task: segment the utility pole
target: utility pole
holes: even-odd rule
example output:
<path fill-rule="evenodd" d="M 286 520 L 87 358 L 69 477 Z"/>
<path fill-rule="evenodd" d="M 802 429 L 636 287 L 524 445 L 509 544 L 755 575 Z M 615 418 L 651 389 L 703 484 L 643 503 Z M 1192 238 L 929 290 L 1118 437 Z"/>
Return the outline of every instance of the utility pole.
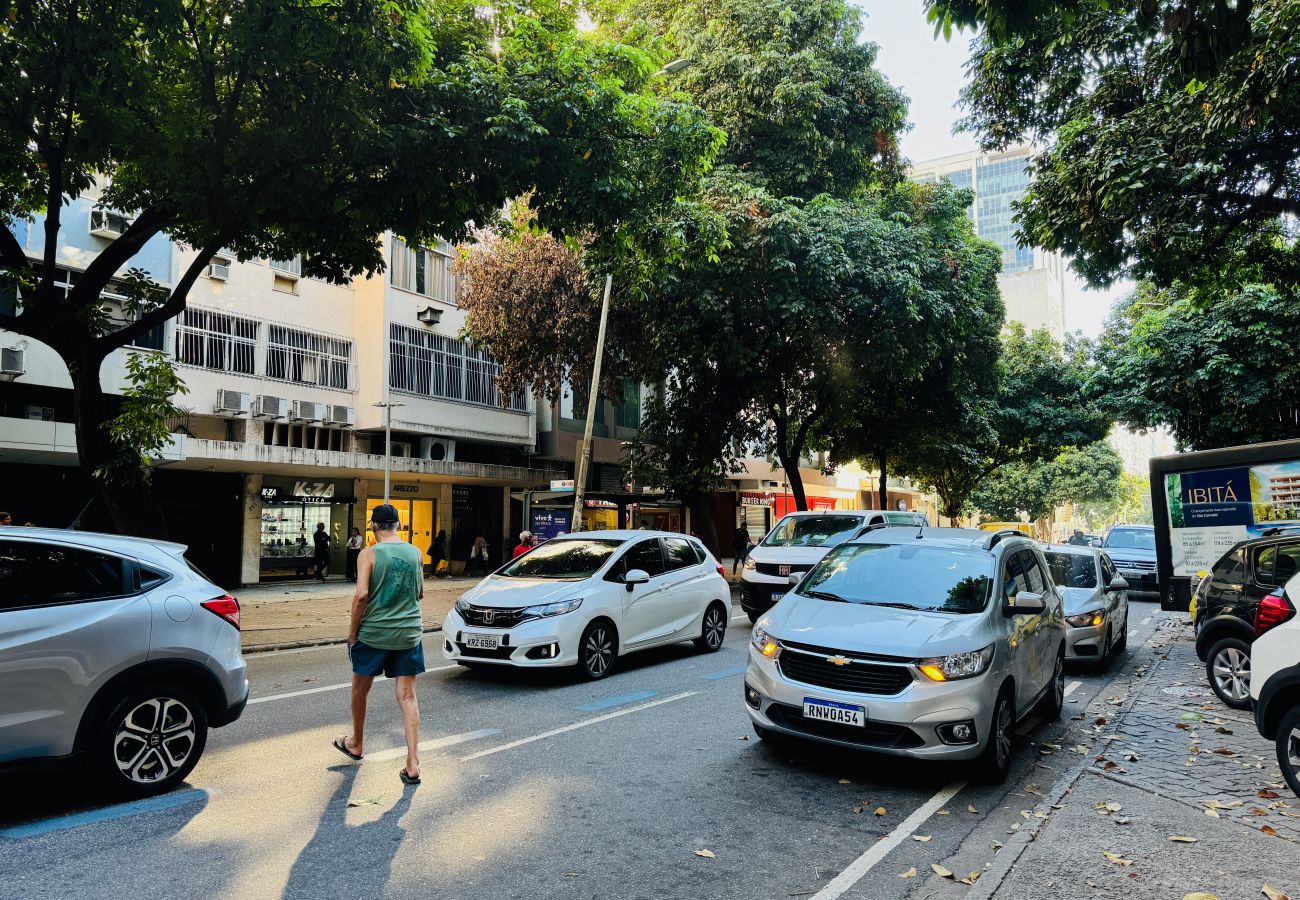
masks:
<path fill-rule="evenodd" d="M 373 405 L 385 410 L 385 458 L 384 481 L 384 503 L 389 504 L 391 499 L 391 430 L 392 408 L 405 405 L 403 403 L 390 400 Z"/>
<path fill-rule="evenodd" d="M 588 398 L 588 405 L 584 430 L 584 438 L 575 462 L 575 475 L 574 484 L 575 498 L 571 531 L 581 531 L 584 492 L 591 456 L 591 444 L 593 437 L 594 418 L 596 414 L 607 323 L 612 285 L 612 273 L 606 279 L 601 310 L 592 377 Z"/>

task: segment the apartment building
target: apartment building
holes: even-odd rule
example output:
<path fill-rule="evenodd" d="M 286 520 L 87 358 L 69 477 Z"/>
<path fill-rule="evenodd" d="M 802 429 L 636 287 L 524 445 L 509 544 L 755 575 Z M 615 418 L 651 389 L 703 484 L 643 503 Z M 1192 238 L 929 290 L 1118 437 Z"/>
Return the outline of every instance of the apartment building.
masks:
<path fill-rule="evenodd" d="M 1022 147 L 989 154 L 974 152 L 954 155 L 912 164 L 911 176 L 914 181 L 928 184 L 944 178 L 958 187 L 971 189 L 975 196 L 969 213 L 979 236 L 994 242 L 1002 249 L 1002 267 L 998 282 L 1009 320 L 1021 322 L 1030 330 L 1045 328 L 1059 341 L 1065 334 L 1064 292 L 1065 264 L 1062 255 L 1023 245 L 1017 241 L 1012 204 L 1024 195 L 1030 184 L 1028 165 L 1032 154 L 1029 148 Z"/>
<path fill-rule="evenodd" d="M 365 528 L 369 510 L 384 500 L 385 424 L 391 426 L 391 502 L 398 506 L 406 538 L 426 551 L 438 531 L 446 531 L 454 567 L 464 561 L 476 536 L 485 536 L 493 560 L 504 559 L 524 521 L 522 498 L 567 476 L 565 469 L 534 464 L 537 439 L 536 408 L 530 396 L 499 397 L 495 360 L 459 337 L 465 315 L 457 306 L 450 245 L 415 248 L 390 235 L 382 237 L 386 272 L 340 286 L 305 276 L 301 259 L 237 261 L 230 253 L 212 256 L 190 293 L 186 311 L 137 343 L 139 348 L 172 355 L 188 392 L 175 400 L 184 412 L 172 423 L 173 441 L 155 465 L 155 488 L 178 540 L 191 544 L 193 557 L 226 584 L 305 575 L 316 523 L 324 523 L 333 540 L 332 572 L 343 572 L 343 548 L 352 527 Z M 24 521 L 26 509 L 41 510 L 48 525 L 66 525 L 94 494 L 76 468 L 70 380 L 61 359 L 40 342 L 0 330 L 0 348 L 16 371 L 0 384 L 0 464 L 9 485 L 0 502 Z M 70 285 L 93 257 L 130 223 L 122 215 L 106 230 L 94 191 L 68 204 L 57 256 Z M 194 261 L 194 250 L 158 237 L 130 262 L 167 287 Z M 106 390 L 121 392 L 128 349 L 113 353 L 103 366 Z M 33 257 L 44 250 L 40 224 L 14 223 L 11 228 Z M 86 525 L 103 524 L 91 503 Z"/>

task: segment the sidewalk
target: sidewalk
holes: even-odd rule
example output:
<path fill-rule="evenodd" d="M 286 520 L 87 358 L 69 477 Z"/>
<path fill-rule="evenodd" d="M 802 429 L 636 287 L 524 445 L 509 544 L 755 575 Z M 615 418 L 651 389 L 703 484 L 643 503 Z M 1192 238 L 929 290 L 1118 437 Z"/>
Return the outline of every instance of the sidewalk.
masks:
<path fill-rule="evenodd" d="M 1154 662 L 1147 676 L 1134 685 L 1130 695 L 1109 697 L 1104 701 L 1119 714 L 1095 716 L 1099 735 L 1092 757 L 1082 763 L 1064 794 L 1054 803 L 1043 803 L 1041 830 L 1013 848 L 1010 838 L 1003 853 L 1010 854 L 970 891 L 969 897 L 1174 898 L 1202 894 L 1228 900 L 1262 897 L 1264 884 L 1284 895 L 1300 898 L 1300 802 L 1283 783 L 1271 745 L 1257 734 L 1250 713 L 1235 711 L 1221 705 L 1209 690 L 1184 616 L 1164 622 L 1154 642 Z"/>
<path fill-rule="evenodd" d="M 341 642 L 346 639 L 355 584 L 344 580 L 330 580 L 324 583 L 308 582 L 291 582 L 250 586 L 236 592 L 241 604 L 241 629 L 243 650 L 247 653 Z M 477 582 L 478 578 L 426 578 L 422 607 L 425 631 L 438 630 L 446 613 L 454 604 L 457 598 Z"/>

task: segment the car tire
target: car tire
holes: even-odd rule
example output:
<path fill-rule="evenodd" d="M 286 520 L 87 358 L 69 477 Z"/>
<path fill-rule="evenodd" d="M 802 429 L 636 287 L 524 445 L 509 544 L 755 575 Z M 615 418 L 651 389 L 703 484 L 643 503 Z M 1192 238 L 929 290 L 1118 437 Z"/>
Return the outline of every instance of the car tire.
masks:
<path fill-rule="evenodd" d="M 1112 632 L 1108 625 L 1101 644 L 1099 656 L 1096 662 L 1096 670 L 1101 673 L 1107 673 L 1111 667 L 1112 653 Z"/>
<path fill-rule="evenodd" d="M 747 617 L 752 625 L 756 623 L 760 617 L 760 613 L 752 612 L 746 610 Z"/>
<path fill-rule="evenodd" d="M 1004 686 L 999 694 L 992 713 L 985 747 L 975 764 L 975 775 L 981 782 L 992 785 L 1001 784 L 1006 780 L 1010 767 L 1015 725 L 1014 701 L 1010 686 Z"/>
<path fill-rule="evenodd" d="M 1064 648 L 1058 651 L 1051 685 L 1046 693 L 1039 702 L 1037 713 L 1047 721 L 1057 721 L 1061 717 L 1065 700 L 1064 695 L 1065 684 L 1064 663 Z"/>
<path fill-rule="evenodd" d="M 172 789 L 187 777 L 199 760 L 205 747 L 208 733 L 208 717 L 204 707 L 193 694 L 181 687 L 136 687 L 121 697 L 112 707 L 97 731 L 91 750 L 91 764 L 101 777 L 108 793 L 122 799 L 135 799 L 163 793 Z"/>
<path fill-rule="evenodd" d="M 577 669 L 584 679 L 594 681 L 607 677 L 613 669 L 617 656 L 617 637 L 614 627 L 608 620 L 598 619 L 587 626 L 583 633 L 579 644 Z"/>
<path fill-rule="evenodd" d="M 725 640 L 727 621 L 726 611 L 720 603 L 715 602 L 706 609 L 702 619 L 701 636 L 694 641 L 696 648 L 702 652 L 716 652 L 720 650 Z"/>
<path fill-rule="evenodd" d="M 1239 637 L 1223 638 L 1212 645 L 1206 657 L 1206 671 L 1210 686 L 1218 698 L 1231 708 L 1242 710 L 1250 708 L 1249 684 L 1250 676 L 1250 645 Z"/>
<path fill-rule="evenodd" d="M 1283 717 L 1278 728 L 1276 740 L 1276 747 L 1278 762 L 1284 777 L 1291 790 L 1300 797 L 1300 705 L 1292 707 Z"/>
<path fill-rule="evenodd" d="M 1124 623 L 1119 640 L 1114 644 L 1113 653 L 1117 655 L 1122 653 L 1127 650 L 1128 630 L 1128 623 L 1126 619 Z"/>

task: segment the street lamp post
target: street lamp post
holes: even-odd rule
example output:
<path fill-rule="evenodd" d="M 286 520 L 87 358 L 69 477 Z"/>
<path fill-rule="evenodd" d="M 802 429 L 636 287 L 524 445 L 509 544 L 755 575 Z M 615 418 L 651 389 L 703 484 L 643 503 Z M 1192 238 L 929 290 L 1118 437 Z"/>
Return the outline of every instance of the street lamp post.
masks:
<path fill-rule="evenodd" d="M 603 297 L 591 383 L 589 392 L 583 442 L 575 462 L 573 526 L 574 530 L 581 530 L 584 492 L 591 455 L 594 420 L 596 413 L 608 314 L 612 287 L 612 275 L 607 275 Z"/>
<path fill-rule="evenodd" d="M 389 505 L 391 490 L 391 428 L 392 408 L 403 406 L 401 402 L 386 401 L 374 404 L 375 408 L 381 408 L 385 410 L 385 456 L 384 479 L 384 503 Z"/>

